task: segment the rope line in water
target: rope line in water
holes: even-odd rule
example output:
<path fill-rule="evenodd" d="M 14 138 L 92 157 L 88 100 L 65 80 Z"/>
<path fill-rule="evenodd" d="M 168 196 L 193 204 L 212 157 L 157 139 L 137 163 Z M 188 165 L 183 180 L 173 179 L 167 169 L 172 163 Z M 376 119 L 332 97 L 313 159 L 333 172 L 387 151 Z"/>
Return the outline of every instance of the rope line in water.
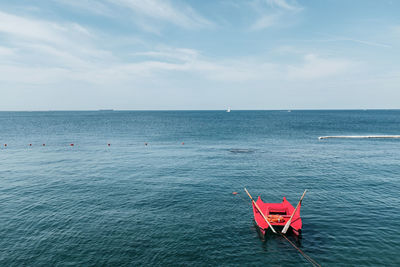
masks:
<path fill-rule="evenodd" d="M 281 232 L 281 234 L 295 249 L 299 251 L 301 255 L 315 267 L 321 267 L 321 265 L 316 262 L 316 261 L 306 254 L 298 247 L 283 234 Z"/>

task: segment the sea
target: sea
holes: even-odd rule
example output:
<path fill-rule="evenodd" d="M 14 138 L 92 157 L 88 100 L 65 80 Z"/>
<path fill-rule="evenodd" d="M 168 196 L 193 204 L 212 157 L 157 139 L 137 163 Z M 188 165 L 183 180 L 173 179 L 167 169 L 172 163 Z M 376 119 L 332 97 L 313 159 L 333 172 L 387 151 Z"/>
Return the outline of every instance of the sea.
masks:
<path fill-rule="evenodd" d="M 245 186 L 254 198 L 260 196 L 264 202 L 281 202 L 285 196 L 295 207 L 304 190 L 308 190 L 301 207 L 303 226 L 301 239 L 288 238 L 307 255 L 323 266 L 400 266 L 400 139 L 330 139 L 318 140 L 318 136 L 337 135 L 400 135 L 400 110 L 326 110 L 224 111 L 105 111 L 0 112 L 0 266 L 312 266 L 298 251 L 280 235 L 270 235 L 264 241 L 260 238 L 255 228 L 250 200 L 244 191 Z"/>

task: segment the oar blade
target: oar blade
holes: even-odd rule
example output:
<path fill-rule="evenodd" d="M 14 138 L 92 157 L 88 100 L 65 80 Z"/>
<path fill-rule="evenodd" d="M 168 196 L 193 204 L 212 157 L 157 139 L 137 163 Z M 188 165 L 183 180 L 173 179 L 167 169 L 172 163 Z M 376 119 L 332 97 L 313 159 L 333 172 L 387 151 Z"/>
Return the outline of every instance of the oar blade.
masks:
<path fill-rule="evenodd" d="M 307 191 L 307 189 L 306 189 L 301 197 L 301 198 L 292 214 L 290 218 L 285 225 L 282 231 L 283 234 L 287 234 L 286 233 L 291 224 L 292 219 L 301 203 Z"/>
<path fill-rule="evenodd" d="M 283 234 L 286 234 L 287 231 L 290 226 L 291 222 L 291 217 L 285 225 L 282 231 Z"/>
<path fill-rule="evenodd" d="M 272 231 L 273 233 L 277 234 L 276 230 L 274 228 L 270 223 L 259 207 L 250 194 L 246 188 L 244 188 L 244 189 L 248 195 L 249 197 L 252 201 L 252 203 L 256 208 L 264 219 Z"/>

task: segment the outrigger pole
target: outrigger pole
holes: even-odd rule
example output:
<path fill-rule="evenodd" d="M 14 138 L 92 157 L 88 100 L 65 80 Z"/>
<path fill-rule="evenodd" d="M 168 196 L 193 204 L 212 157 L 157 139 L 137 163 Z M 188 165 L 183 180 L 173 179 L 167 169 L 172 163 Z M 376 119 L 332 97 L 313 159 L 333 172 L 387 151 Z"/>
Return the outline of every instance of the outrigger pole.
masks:
<path fill-rule="evenodd" d="M 293 217 L 301 203 L 307 191 L 307 189 L 306 189 L 303 194 L 295 209 L 292 214 L 290 218 L 285 225 L 281 233 L 286 234 L 287 231 L 291 223 L 291 221 Z"/>
<path fill-rule="evenodd" d="M 268 225 L 271 229 L 273 233 L 277 234 L 277 233 L 273 227 L 269 222 L 266 217 L 261 210 L 250 194 L 247 190 L 248 189 L 244 188 L 245 191 L 248 195 L 252 201 L 252 202 L 260 213 L 267 223 Z"/>

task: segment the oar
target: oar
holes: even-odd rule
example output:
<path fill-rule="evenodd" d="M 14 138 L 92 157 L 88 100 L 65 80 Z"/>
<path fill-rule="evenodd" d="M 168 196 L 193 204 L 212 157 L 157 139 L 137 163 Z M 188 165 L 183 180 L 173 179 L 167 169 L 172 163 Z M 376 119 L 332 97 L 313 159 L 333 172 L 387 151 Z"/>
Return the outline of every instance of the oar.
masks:
<path fill-rule="evenodd" d="M 291 221 L 293 217 L 301 203 L 307 191 L 307 189 L 306 189 L 303 194 L 295 209 L 290 218 L 285 225 L 282 231 L 283 234 L 287 234 L 286 233 L 291 223 Z"/>
<path fill-rule="evenodd" d="M 260 208 L 259 208 L 257 204 L 254 200 L 250 194 L 247 190 L 248 189 L 244 188 L 245 191 L 248 195 L 254 204 L 255 206 L 258 210 L 267 223 L 270 228 L 271 228 L 272 232 L 276 234 L 277 233 L 273 227 L 269 222 L 265 216 L 262 212 Z"/>

